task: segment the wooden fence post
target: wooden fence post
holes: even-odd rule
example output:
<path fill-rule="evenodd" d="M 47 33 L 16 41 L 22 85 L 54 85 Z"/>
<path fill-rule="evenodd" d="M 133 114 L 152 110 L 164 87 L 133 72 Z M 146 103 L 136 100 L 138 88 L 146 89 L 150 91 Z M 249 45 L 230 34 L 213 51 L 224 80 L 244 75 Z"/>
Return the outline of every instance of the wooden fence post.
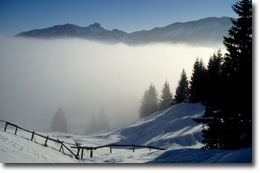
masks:
<path fill-rule="evenodd" d="M 44 146 L 47 146 L 47 143 L 49 136 L 47 136 L 45 142 Z"/>
<path fill-rule="evenodd" d="M 110 144 L 110 153 L 112 153 L 112 146 Z"/>
<path fill-rule="evenodd" d="M 93 156 L 93 150 L 91 148 L 90 153 L 90 158 L 94 157 Z"/>
<path fill-rule="evenodd" d="M 31 141 L 33 141 L 35 131 L 34 133 L 34 131 L 32 132 Z"/>
<path fill-rule="evenodd" d="M 73 156 L 77 159 L 78 159 L 77 155 L 72 152 L 64 143 L 63 146 L 63 147 L 67 149 L 72 155 L 73 153 Z"/>
<path fill-rule="evenodd" d="M 4 129 L 4 133 L 5 132 L 9 123 L 7 121 Z"/>
<path fill-rule="evenodd" d="M 15 133 L 16 136 L 17 132 L 18 127 L 16 126 Z"/>
<path fill-rule="evenodd" d="M 83 159 L 83 150 L 85 149 L 81 148 L 82 149 L 81 154 L 81 159 Z"/>
<path fill-rule="evenodd" d="M 64 141 L 62 141 L 61 144 L 61 146 L 59 150 L 61 153 L 61 149 L 64 154 L 63 143 Z"/>
<path fill-rule="evenodd" d="M 79 144 L 75 144 L 77 145 L 77 153 L 76 155 L 78 158 L 80 150 Z"/>
<path fill-rule="evenodd" d="M 133 152 L 135 152 L 135 145 L 133 145 Z"/>

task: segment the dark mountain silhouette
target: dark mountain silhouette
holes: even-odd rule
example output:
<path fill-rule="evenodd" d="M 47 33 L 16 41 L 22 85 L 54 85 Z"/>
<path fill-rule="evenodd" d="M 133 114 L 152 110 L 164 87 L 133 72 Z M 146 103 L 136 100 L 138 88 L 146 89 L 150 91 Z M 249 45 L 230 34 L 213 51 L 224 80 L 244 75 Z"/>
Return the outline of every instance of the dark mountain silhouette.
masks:
<path fill-rule="evenodd" d="M 78 38 L 101 41 L 110 42 L 121 42 L 129 44 L 136 44 L 159 43 L 163 42 L 176 43 L 183 43 L 199 45 L 218 44 L 223 42 L 223 36 L 228 36 L 228 30 L 232 25 L 229 17 L 223 17 L 219 18 L 213 17 L 202 19 L 196 21 L 192 21 L 183 23 L 177 22 L 164 27 L 157 27 L 150 30 L 146 30 L 129 33 L 124 32 L 117 29 L 111 30 L 104 29 L 99 23 L 95 23 L 89 26 L 85 27 L 81 27 L 73 24 L 57 25 L 52 27 L 41 29 L 37 29 L 20 33 L 14 36 L 24 37 L 41 38 Z"/>

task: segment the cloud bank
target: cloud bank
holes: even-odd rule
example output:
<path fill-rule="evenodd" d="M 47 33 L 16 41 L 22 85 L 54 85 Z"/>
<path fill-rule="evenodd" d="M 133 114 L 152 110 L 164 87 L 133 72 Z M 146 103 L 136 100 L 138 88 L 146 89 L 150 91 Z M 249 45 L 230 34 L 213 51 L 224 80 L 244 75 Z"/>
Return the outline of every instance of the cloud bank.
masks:
<path fill-rule="evenodd" d="M 45 40 L 14 38 L 0 38 L 0 119 L 13 122 L 33 130 L 49 131 L 53 116 L 60 106 L 63 108 L 68 121 L 69 131 L 73 133 L 83 133 L 90 122 L 92 115 L 97 113 L 102 105 L 104 108 L 111 128 L 133 122 L 138 119 L 138 111 L 141 99 L 144 92 L 153 81 L 160 96 L 162 87 L 167 79 L 174 94 L 183 67 L 189 76 L 191 75 L 194 62 L 197 57 L 202 58 L 206 64 L 209 58 L 220 46 L 211 48 L 207 47 L 192 47 L 187 45 L 175 44 L 153 44 L 138 46 L 130 46 L 123 44 L 106 44 L 77 39 L 63 39 Z"/>

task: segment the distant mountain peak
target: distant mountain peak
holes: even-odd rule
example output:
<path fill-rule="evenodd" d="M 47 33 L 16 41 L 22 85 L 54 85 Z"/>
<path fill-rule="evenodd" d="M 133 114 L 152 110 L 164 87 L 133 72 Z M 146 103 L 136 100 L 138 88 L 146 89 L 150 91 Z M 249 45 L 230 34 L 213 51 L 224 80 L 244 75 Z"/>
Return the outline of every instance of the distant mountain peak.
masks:
<path fill-rule="evenodd" d="M 95 23 L 91 25 L 88 26 L 91 27 L 101 27 L 100 23 Z"/>

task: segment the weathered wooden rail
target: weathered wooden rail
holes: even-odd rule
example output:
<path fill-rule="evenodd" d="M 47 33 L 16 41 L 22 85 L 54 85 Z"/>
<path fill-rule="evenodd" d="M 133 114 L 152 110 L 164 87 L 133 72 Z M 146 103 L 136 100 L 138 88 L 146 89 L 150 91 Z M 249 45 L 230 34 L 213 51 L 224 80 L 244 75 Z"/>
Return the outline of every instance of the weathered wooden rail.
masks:
<path fill-rule="evenodd" d="M 68 147 L 65 144 L 72 146 L 77 145 L 77 144 L 70 143 L 62 141 L 58 139 L 54 139 L 49 137 L 50 136 L 45 136 L 35 132 L 36 131 L 31 131 L 21 127 L 17 125 L 6 121 L 0 120 L 0 121 L 5 123 L 4 132 L 6 132 L 9 125 L 10 126 L 11 126 L 15 128 L 15 130 L 14 135 L 18 135 L 17 134 L 18 129 L 22 130 L 26 132 L 31 133 L 31 137 L 30 140 L 32 141 L 34 140 L 35 142 L 35 136 L 37 136 L 45 139 L 44 146 L 46 146 L 47 148 L 48 144 L 47 146 L 48 141 L 52 141 L 61 145 L 59 151 L 64 153 L 64 148 L 77 159 L 79 159 L 77 155 Z"/>
<path fill-rule="evenodd" d="M 73 146 L 70 148 L 77 148 L 77 155 L 78 157 L 81 149 L 81 157 L 79 158 L 83 159 L 84 150 L 90 150 L 90 158 L 93 157 L 93 150 L 96 150 L 102 148 L 106 148 L 106 147 L 110 149 L 110 153 L 112 153 L 112 147 L 120 148 L 121 147 L 126 148 L 130 148 L 128 147 L 132 148 L 133 152 L 135 152 L 135 149 L 138 148 L 146 148 L 150 149 L 151 152 L 152 149 L 161 150 L 167 150 L 163 148 L 159 148 L 151 146 L 134 145 L 130 145 L 118 144 L 110 144 L 101 146 L 94 147 L 82 146 L 76 145 L 78 146 Z"/>
<path fill-rule="evenodd" d="M 132 148 L 133 152 L 135 152 L 135 149 L 138 148 L 146 148 L 150 149 L 150 152 L 152 149 L 161 150 L 165 150 L 167 149 L 150 146 L 135 145 L 117 144 L 111 144 L 93 147 L 85 146 L 80 146 L 79 144 L 75 143 L 71 143 L 59 140 L 60 139 L 55 139 L 48 137 L 50 136 L 45 136 L 35 132 L 36 131 L 31 131 L 21 127 L 17 125 L 6 121 L 0 120 L 0 122 L 4 122 L 5 123 L 4 132 L 6 132 L 9 125 L 15 128 L 15 130 L 14 135 L 18 135 L 17 134 L 18 129 L 31 133 L 31 137 L 30 140 L 32 141 L 34 140 L 35 142 L 35 136 L 38 136 L 45 139 L 44 146 L 48 146 L 47 144 L 49 140 L 54 142 L 60 144 L 60 146 L 59 151 L 64 153 L 64 148 L 77 159 L 84 159 L 83 154 L 84 156 L 84 150 L 90 150 L 90 158 L 94 157 L 93 156 L 93 150 L 96 150 L 102 148 L 108 148 L 110 149 L 110 153 L 112 153 L 112 148 Z M 76 154 L 69 148 L 77 149 L 77 153 Z M 67 146 L 65 145 L 69 145 L 70 147 L 70 148 Z"/>

